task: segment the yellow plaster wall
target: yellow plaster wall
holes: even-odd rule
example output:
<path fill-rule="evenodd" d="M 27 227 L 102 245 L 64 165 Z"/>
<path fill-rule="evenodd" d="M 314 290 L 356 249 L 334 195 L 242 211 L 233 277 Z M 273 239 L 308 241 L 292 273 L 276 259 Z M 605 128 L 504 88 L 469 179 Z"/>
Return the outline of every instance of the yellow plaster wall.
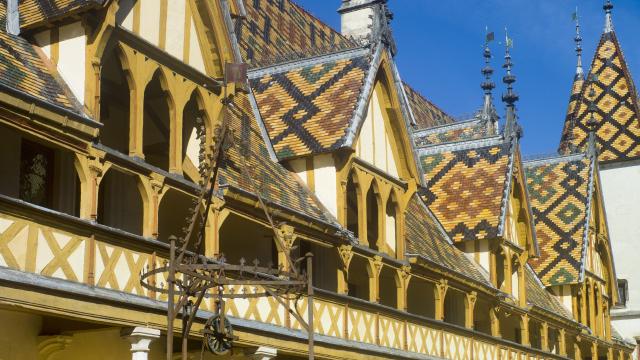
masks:
<path fill-rule="evenodd" d="M 32 360 L 37 359 L 37 336 L 39 335 L 42 321 L 40 316 L 26 313 L 0 310 L 0 360 Z"/>
<path fill-rule="evenodd" d="M 361 128 L 359 137 L 356 143 L 356 156 L 365 161 L 386 172 L 392 176 L 398 178 L 399 174 L 394 156 L 394 152 L 391 143 L 392 132 L 385 115 L 378 93 L 379 90 L 375 90 L 369 104 L 366 118 Z"/>
<path fill-rule="evenodd" d="M 166 11 L 162 11 L 162 0 L 122 0 L 116 21 L 121 27 L 129 31 L 137 34 L 142 38 L 155 46 L 164 50 L 174 57 L 183 61 L 201 72 L 205 74 L 205 58 L 202 53 L 200 42 L 190 4 L 185 0 L 166 0 Z"/>

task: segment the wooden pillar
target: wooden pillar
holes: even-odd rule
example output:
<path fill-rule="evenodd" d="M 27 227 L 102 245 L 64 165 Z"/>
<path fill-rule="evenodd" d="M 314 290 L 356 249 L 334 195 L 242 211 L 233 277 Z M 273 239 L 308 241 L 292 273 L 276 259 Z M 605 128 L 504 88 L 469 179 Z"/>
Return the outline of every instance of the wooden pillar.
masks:
<path fill-rule="evenodd" d="M 525 315 L 521 315 L 521 321 L 520 319 L 521 327 L 521 344 L 525 346 L 530 346 L 530 342 L 529 323 L 530 319 L 528 314 L 523 314 Z"/>
<path fill-rule="evenodd" d="M 143 84 L 142 78 L 134 76 L 136 86 L 130 89 L 130 107 L 129 136 L 129 156 L 135 156 L 144 159 L 143 146 L 144 107 L 144 95 L 146 87 Z"/>
<path fill-rule="evenodd" d="M 594 283 L 590 281 L 589 282 L 587 289 L 589 296 L 588 310 L 589 312 L 589 320 L 590 320 L 588 325 L 594 333 L 595 334 L 597 335 L 596 330 L 597 329 L 596 324 L 596 303 L 595 298 Z"/>
<path fill-rule="evenodd" d="M 598 355 L 598 346 L 596 342 L 593 342 L 591 345 L 591 359 L 594 360 L 599 360 Z"/>
<path fill-rule="evenodd" d="M 337 282 L 337 292 L 344 295 L 348 294 L 348 283 L 349 269 L 350 263 L 353 257 L 352 245 L 342 245 L 337 248 L 341 262 L 341 266 L 338 267 L 337 272 L 338 281 Z"/>
<path fill-rule="evenodd" d="M 287 260 L 290 256 L 291 250 L 297 238 L 293 227 L 285 224 L 280 226 L 277 230 L 276 249 L 278 253 L 278 267 L 282 268 L 285 272 L 291 270 L 290 262 Z"/>
<path fill-rule="evenodd" d="M 499 317 L 499 309 L 496 305 L 496 307 L 491 308 L 489 313 L 490 317 L 491 327 L 491 335 L 495 337 L 500 338 L 501 337 L 501 333 Z"/>
<path fill-rule="evenodd" d="M 408 299 L 408 289 L 411 279 L 410 266 L 403 266 L 401 269 L 397 270 L 397 275 L 399 282 L 397 298 L 397 308 L 403 311 L 407 311 Z"/>
<path fill-rule="evenodd" d="M 567 356 L 567 345 L 566 330 L 561 328 L 559 331 L 559 355 L 562 356 Z"/>
<path fill-rule="evenodd" d="M 103 176 L 110 166 L 106 165 L 97 158 L 98 155 L 92 156 L 85 156 L 76 153 L 74 164 L 80 183 L 80 197 L 79 201 L 80 205 L 79 214 L 79 218 L 95 221 L 97 221 L 98 211 L 98 199 L 100 182 L 102 181 Z"/>
<path fill-rule="evenodd" d="M 369 288 L 370 292 L 369 299 L 372 302 L 379 303 L 380 301 L 379 283 L 380 279 L 380 273 L 382 269 L 383 265 L 381 256 L 376 255 L 373 259 L 369 259 L 370 265 L 370 271 Z"/>
<path fill-rule="evenodd" d="M 580 337 L 576 337 L 576 340 L 574 344 L 574 351 L 575 359 L 582 359 L 582 353 L 580 345 L 581 339 Z"/>
<path fill-rule="evenodd" d="M 541 329 L 541 347 L 543 351 L 550 351 L 549 336 L 549 327 L 547 322 L 545 321 L 546 322 L 542 322 Z"/>
<path fill-rule="evenodd" d="M 442 279 L 436 283 L 434 288 L 435 294 L 435 301 L 436 305 L 435 314 L 435 319 L 437 320 L 444 321 L 445 314 L 444 313 L 444 303 L 447 291 L 448 291 L 448 280 Z"/>
<path fill-rule="evenodd" d="M 213 258 L 220 255 L 220 230 L 224 222 L 230 213 L 225 207 L 226 204 L 224 200 L 217 197 L 214 197 L 212 201 L 212 205 L 208 223 L 205 230 L 205 256 Z"/>
<path fill-rule="evenodd" d="M 150 179 L 141 175 L 138 176 L 138 187 L 143 203 L 143 220 L 142 235 L 145 237 L 149 237 L 158 238 L 159 209 L 161 200 L 168 188 L 164 186 L 164 177 L 156 174 L 152 174 Z M 180 234 L 175 234 L 176 236 L 180 236 Z"/>
<path fill-rule="evenodd" d="M 587 311 L 589 311 L 589 309 L 587 303 L 587 295 L 588 293 L 587 280 L 586 280 L 582 283 L 582 287 L 580 293 L 580 305 L 581 313 L 580 311 L 581 317 L 580 321 L 584 326 L 589 326 L 587 319 L 588 319 L 587 315 Z"/>
<path fill-rule="evenodd" d="M 597 297 L 595 298 L 596 304 L 597 315 L 595 321 L 596 319 L 596 333 L 598 337 L 604 337 L 604 325 L 603 327 L 604 316 L 603 301 L 602 292 L 600 288 L 600 284 L 594 281 L 594 288 L 596 291 Z"/>
<path fill-rule="evenodd" d="M 366 187 L 363 180 L 358 180 L 361 181 L 357 184 L 356 189 L 358 205 L 358 235 L 360 244 L 368 247 L 367 220 L 367 196 L 368 192 L 371 182 L 370 180 L 366 182 Z M 362 179 L 361 175 L 358 179 Z"/>
<path fill-rule="evenodd" d="M 474 311 L 477 300 L 477 292 L 473 291 L 466 294 L 465 303 L 465 327 L 469 329 L 474 329 Z"/>

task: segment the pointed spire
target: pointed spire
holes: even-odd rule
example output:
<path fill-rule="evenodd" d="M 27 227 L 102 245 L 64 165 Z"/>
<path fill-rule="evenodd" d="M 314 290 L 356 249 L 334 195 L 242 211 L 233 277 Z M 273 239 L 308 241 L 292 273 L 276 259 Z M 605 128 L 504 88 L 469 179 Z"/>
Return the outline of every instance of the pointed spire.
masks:
<path fill-rule="evenodd" d="M 595 102 L 596 93 L 593 87 L 593 84 L 596 80 L 595 76 L 593 76 L 589 79 L 591 84 L 588 96 L 590 100 L 588 107 L 589 117 L 585 124 L 588 129 L 588 136 L 587 151 L 590 155 L 597 156 L 596 139 L 596 131 L 598 123 L 597 119 L 595 117 L 595 113 L 597 112 L 597 108 Z"/>
<path fill-rule="evenodd" d="M 577 63 L 576 72 L 576 79 L 584 79 L 584 71 L 582 61 L 582 50 L 583 52 L 582 43 L 582 39 L 581 35 L 579 17 L 578 13 L 578 9 L 576 6 L 576 11 L 574 17 L 576 24 L 576 35 L 574 39 L 576 46 Z"/>
<path fill-rule="evenodd" d="M 511 73 L 513 67 L 512 58 L 510 53 L 510 49 L 513 45 L 513 41 L 508 35 L 507 29 L 505 29 L 506 36 L 505 41 L 505 63 L 502 68 L 506 69 L 506 74 L 503 78 L 503 82 L 507 87 L 507 92 L 502 97 L 503 102 L 505 102 L 507 106 L 507 112 L 505 128 L 505 136 L 512 136 L 514 135 L 519 138 L 521 137 L 521 129 L 517 123 L 517 118 L 515 104 L 519 99 L 519 97 L 513 89 L 513 85 L 516 81 L 516 76 Z"/>
<path fill-rule="evenodd" d="M 612 10 L 614 6 L 613 5 L 611 1 L 612 0 L 606 0 L 606 2 L 603 8 L 605 11 L 606 16 L 605 17 L 605 25 L 604 32 L 607 33 L 613 32 Z"/>
<path fill-rule="evenodd" d="M 494 71 L 490 64 L 492 56 L 490 47 L 489 46 L 490 42 L 494 40 L 495 34 L 487 30 L 486 39 L 483 54 L 485 61 L 485 65 L 481 71 L 485 79 L 481 84 L 481 87 L 484 91 L 484 98 L 483 107 L 481 113 L 481 117 L 484 122 L 487 122 L 487 130 L 491 132 L 495 131 L 497 119 L 494 115 L 495 112 L 493 104 L 493 96 L 492 92 L 496 86 L 492 79 Z"/>

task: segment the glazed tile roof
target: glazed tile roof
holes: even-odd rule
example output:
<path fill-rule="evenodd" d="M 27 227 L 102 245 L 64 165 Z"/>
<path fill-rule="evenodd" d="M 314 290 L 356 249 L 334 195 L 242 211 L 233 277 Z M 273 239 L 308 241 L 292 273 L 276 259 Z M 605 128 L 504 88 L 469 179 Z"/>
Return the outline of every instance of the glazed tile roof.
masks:
<path fill-rule="evenodd" d="M 265 202 L 279 205 L 318 220 L 333 224 L 337 222 L 324 209 L 320 203 L 310 191 L 299 182 L 295 176 L 271 159 L 249 100 L 248 95 L 241 94 L 234 98 L 234 106 L 230 108 L 229 125 L 235 135 L 235 146 L 230 148 L 226 159 L 220 170 L 220 186 L 229 185 L 253 194 L 259 193 Z"/>
<path fill-rule="evenodd" d="M 581 277 L 586 236 L 587 232 L 590 181 L 592 169 L 592 161 L 586 155 L 581 154 L 568 157 L 560 157 L 544 160 L 525 162 L 525 171 L 540 251 L 539 258 L 531 260 L 531 265 L 545 286 L 569 284 L 577 283 Z"/>
<path fill-rule="evenodd" d="M 257 67 L 266 66 L 285 61 L 305 58 L 360 46 L 353 41 L 345 37 L 306 11 L 291 0 L 245 0 L 244 4 L 247 11 L 247 17 L 238 30 L 239 43 L 243 57 L 251 67 Z"/>
<path fill-rule="evenodd" d="M 53 74 L 33 46 L 23 38 L 19 36 L 14 36 L 7 33 L 5 21 L 6 15 L 6 2 L 2 1 L 0 5 L 0 84 L 14 90 L 36 98 L 42 101 L 65 109 L 81 115 L 81 111 L 76 108 L 77 100 L 63 90 L 62 81 Z"/>
<path fill-rule="evenodd" d="M 355 116 L 355 112 L 369 68 L 369 58 L 365 55 L 339 59 L 329 59 L 325 61 L 312 63 L 281 72 L 269 73 L 258 78 L 252 78 L 251 85 L 254 91 L 262 119 L 266 127 L 277 157 L 281 160 L 287 158 L 331 151 L 344 147 L 348 130 Z"/>
<path fill-rule="evenodd" d="M 510 179 L 511 163 L 513 156 L 510 141 L 500 141 L 487 144 L 480 142 L 469 142 L 472 146 L 451 149 L 443 146 L 443 150 L 433 149 L 429 152 L 421 152 L 419 159 L 426 189 L 421 195 L 425 202 L 440 221 L 447 232 L 454 242 L 458 242 L 479 239 L 490 239 L 498 237 L 501 233 L 503 218 L 503 204 L 507 195 L 507 180 Z"/>
<path fill-rule="evenodd" d="M 533 270 L 529 266 L 525 266 L 525 277 L 527 301 L 531 304 L 571 320 L 573 319 L 567 309 L 552 295 L 548 292 L 540 282 Z"/>
<path fill-rule="evenodd" d="M 604 33 L 597 48 L 590 72 L 598 78 L 594 81 L 588 80 L 583 85 L 572 116 L 567 120 L 571 123 L 565 125 L 565 132 L 562 139 L 566 138 L 566 132 L 572 131 L 574 139 L 573 144 L 580 148 L 584 148 L 588 137 L 588 130 L 586 123 L 590 116 L 589 106 L 593 100 L 597 110 L 594 115 L 598 123 L 596 127 L 597 140 L 600 151 L 599 160 L 606 162 L 622 161 L 640 158 L 640 121 L 637 94 L 633 81 L 626 64 L 620 45 L 614 32 Z M 593 87 L 596 96 L 592 99 L 588 96 Z"/>
<path fill-rule="evenodd" d="M 413 113 L 416 124 L 416 129 L 423 129 L 454 123 L 455 121 L 451 116 L 447 114 L 406 83 L 404 83 L 404 88 L 408 101 Z"/>
<path fill-rule="evenodd" d="M 486 284 L 490 284 L 475 264 L 461 251 L 452 244 L 434 216 L 421 199 L 415 194 L 408 203 L 405 219 L 407 250 L 407 254 L 420 255 L 433 262 L 458 273 L 463 274 L 479 282 Z"/>
<path fill-rule="evenodd" d="M 103 0 L 21 0 L 19 5 L 20 19 L 20 24 L 22 28 L 27 28 L 43 24 L 60 18 L 72 12 L 78 12 L 99 6 L 106 1 Z"/>
<path fill-rule="evenodd" d="M 564 138 L 569 135 L 569 130 L 572 126 L 572 119 L 577 105 L 580 99 L 581 92 L 585 81 L 583 75 L 577 74 L 574 79 L 572 86 L 570 99 L 565 120 L 564 127 L 562 133 L 562 137 L 560 142 L 559 153 L 564 154 L 569 154 L 571 151 L 568 141 Z"/>
<path fill-rule="evenodd" d="M 487 124 L 481 120 L 472 120 L 470 121 L 460 122 L 419 131 L 414 133 L 414 142 L 417 147 L 423 147 L 445 143 L 479 139 L 491 135 L 488 130 Z"/>

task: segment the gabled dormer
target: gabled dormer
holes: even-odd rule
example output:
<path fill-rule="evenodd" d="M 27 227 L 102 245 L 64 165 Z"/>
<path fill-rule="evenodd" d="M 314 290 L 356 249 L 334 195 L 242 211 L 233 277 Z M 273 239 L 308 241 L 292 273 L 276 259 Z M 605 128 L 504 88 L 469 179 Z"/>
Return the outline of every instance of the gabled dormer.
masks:
<path fill-rule="evenodd" d="M 388 44 L 369 38 L 373 43 L 369 46 L 331 52 L 322 55 L 252 70 L 250 74 L 251 86 L 256 96 L 257 106 L 265 126 L 265 132 L 273 146 L 277 159 L 299 175 L 343 226 L 352 232 L 361 245 L 396 258 L 404 258 L 403 231 L 403 215 L 408 200 L 415 191 L 418 176 L 409 135 L 404 92 L 395 85 L 400 83 Z"/>

